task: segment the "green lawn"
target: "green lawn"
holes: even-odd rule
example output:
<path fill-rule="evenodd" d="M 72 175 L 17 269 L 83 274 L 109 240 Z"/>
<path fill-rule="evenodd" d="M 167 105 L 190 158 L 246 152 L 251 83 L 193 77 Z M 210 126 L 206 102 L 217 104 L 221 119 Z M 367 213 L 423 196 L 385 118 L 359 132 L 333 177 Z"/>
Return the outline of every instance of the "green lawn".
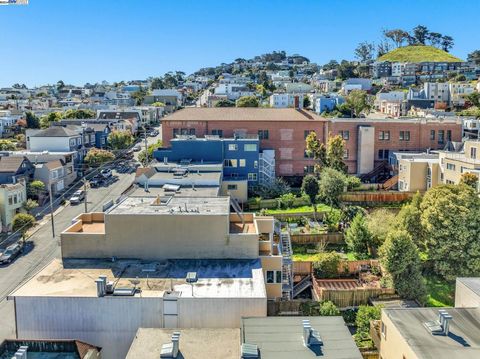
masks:
<path fill-rule="evenodd" d="M 431 307 L 449 307 L 454 305 L 454 301 L 455 283 L 449 283 L 442 279 L 430 276 L 426 278 L 427 292 L 428 294 L 427 299 L 426 306 Z"/>
<path fill-rule="evenodd" d="M 432 46 L 404 46 L 393 50 L 382 56 L 377 61 L 404 62 L 458 62 L 462 61 L 462 60 L 440 49 L 436 48 Z"/>
<path fill-rule="evenodd" d="M 286 209 L 268 209 L 267 212 L 268 215 L 279 214 L 298 213 L 309 212 L 313 212 L 313 206 L 303 206 L 299 207 Z M 331 209 L 332 208 L 325 204 L 318 204 L 317 207 L 317 212 L 327 212 L 331 210 Z"/>
<path fill-rule="evenodd" d="M 317 253 L 307 253 L 307 249 L 315 249 L 315 244 L 292 244 L 293 254 L 292 259 L 295 261 L 317 261 L 319 254 Z M 344 254 L 347 260 L 357 260 L 353 252 L 344 252 L 343 250 L 346 246 L 332 245 L 327 246 L 327 251 L 336 251 L 341 254 Z"/>

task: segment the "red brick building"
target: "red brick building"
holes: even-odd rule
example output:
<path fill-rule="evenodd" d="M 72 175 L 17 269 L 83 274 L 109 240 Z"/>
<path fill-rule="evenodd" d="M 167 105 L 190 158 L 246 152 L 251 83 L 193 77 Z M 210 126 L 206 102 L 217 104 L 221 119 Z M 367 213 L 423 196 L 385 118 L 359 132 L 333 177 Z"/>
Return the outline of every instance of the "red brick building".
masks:
<path fill-rule="evenodd" d="M 341 134 L 346 142 L 345 160 L 351 173 L 361 174 L 370 172 L 376 165 L 387 159 L 390 153 L 396 151 L 411 151 L 443 148 L 447 141 L 461 141 L 462 123 L 457 119 L 326 119 L 307 111 L 291 109 L 235 108 L 189 108 L 178 111 L 162 120 L 163 143 L 168 147 L 170 140 L 178 134 L 187 134 L 202 137 L 206 135 L 219 135 L 223 137 L 232 137 L 236 134 L 252 134 L 259 135 L 262 149 L 275 149 L 276 175 L 285 176 L 302 176 L 313 169 L 314 160 L 305 157 L 305 138 L 311 131 L 315 131 L 319 139 L 326 143 L 329 135 Z"/>

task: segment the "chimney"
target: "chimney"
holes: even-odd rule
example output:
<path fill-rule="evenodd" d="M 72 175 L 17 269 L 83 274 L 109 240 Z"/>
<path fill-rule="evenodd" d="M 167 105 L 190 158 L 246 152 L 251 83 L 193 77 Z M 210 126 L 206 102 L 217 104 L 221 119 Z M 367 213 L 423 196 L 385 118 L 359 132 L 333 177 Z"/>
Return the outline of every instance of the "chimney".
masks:
<path fill-rule="evenodd" d="M 99 280 L 103 281 L 102 282 L 102 290 L 104 295 L 106 295 L 107 283 L 107 277 L 105 275 L 101 275 L 100 277 L 99 275 Z"/>
<path fill-rule="evenodd" d="M 177 332 L 173 332 L 172 336 L 173 352 L 173 358 L 177 358 L 179 351 L 179 344 L 180 332 L 176 331 Z"/>
<path fill-rule="evenodd" d="M 95 280 L 97 291 L 97 297 L 101 297 L 105 296 L 105 292 L 103 290 L 103 281 L 102 279 L 99 279 Z"/>

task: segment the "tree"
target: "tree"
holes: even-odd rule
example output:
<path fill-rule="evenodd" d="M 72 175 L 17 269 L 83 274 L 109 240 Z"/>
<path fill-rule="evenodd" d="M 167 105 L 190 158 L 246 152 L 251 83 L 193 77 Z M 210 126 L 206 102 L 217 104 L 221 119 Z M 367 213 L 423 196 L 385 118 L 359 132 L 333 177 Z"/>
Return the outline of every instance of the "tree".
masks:
<path fill-rule="evenodd" d="M 465 98 L 468 102 L 469 102 L 474 106 L 478 108 L 479 106 L 480 108 L 480 93 L 478 92 L 472 92 L 472 93 L 467 95 Z"/>
<path fill-rule="evenodd" d="M 307 96 L 305 96 L 303 102 L 303 107 L 305 108 L 309 108 L 311 105 L 311 101 L 309 97 Z"/>
<path fill-rule="evenodd" d="M 133 143 L 134 139 L 133 136 L 130 131 L 126 130 L 125 131 L 121 131 L 113 130 L 108 136 L 108 142 L 112 149 L 117 150 L 125 149 L 129 147 Z"/>
<path fill-rule="evenodd" d="M 236 107 L 257 107 L 260 105 L 256 96 L 241 96 L 236 102 Z"/>
<path fill-rule="evenodd" d="M 58 91 L 63 89 L 65 86 L 65 85 L 64 81 L 60 80 L 59 80 L 56 85 Z"/>
<path fill-rule="evenodd" d="M 478 185 L 479 181 L 479 177 L 473 173 L 467 172 L 462 174 L 460 180 L 460 184 L 464 184 L 473 188 L 476 189 Z"/>
<path fill-rule="evenodd" d="M 476 65 L 480 65 L 480 50 L 476 50 L 471 53 L 468 54 L 467 60 L 468 62 L 472 62 L 476 64 Z"/>
<path fill-rule="evenodd" d="M 333 302 L 329 301 L 324 301 L 320 303 L 319 314 L 321 316 L 339 316 L 340 312 L 337 307 Z"/>
<path fill-rule="evenodd" d="M 87 109 L 71 109 L 67 111 L 63 114 L 63 118 L 70 119 L 91 119 L 96 117 L 96 113 L 94 111 Z"/>
<path fill-rule="evenodd" d="M 360 43 L 355 50 L 355 57 L 360 61 L 364 63 L 367 62 L 371 61 L 373 58 L 373 54 L 375 47 L 373 43 L 369 43 L 365 41 L 365 42 Z"/>
<path fill-rule="evenodd" d="M 384 55 L 389 52 L 390 52 L 391 48 L 389 41 L 383 40 L 377 45 L 377 57 L 380 57 Z"/>
<path fill-rule="evenodd" d="M 39 206 L 38 202 L 34 200 L 28 198 L 26 202 L 24 202 L 23 207 L 27 212 L 27 213 L 31 214 L 31 211 Z"/>
<path fill-rule="evenodd" d="M 335 136 L 330 136 L 328 139 L 326 149 L 326 153 L 328 166 L 334 169 L 343 173 L 346 173 L 348 169 L 346 165 L 343 161 L 345 154 L 345 141 L 341 135 L 337 135 Z"/>
<path fill-rule="evenodd" d="M 435 271 L 448 281 L 460 276 L 476 276 L 480 271 L 480 215 L 480 199 L 473 188 L 463 185 L 439 185 L 428 190 L 425 195 L 420 206 L 422 212 L 421 217 L 421 222 L 425 232 L 425 239 L 428 258 L 432 261 Z"/>
<path fill-rule="evenodd" d="M 150 86 L 152 90 L 159 89 L 164 89 L 165 87 L 163 80 L 159 77 L 156 77 L 152 79 L 151 86 Z"/>
<path fill-rule="evenodd" d="M 349 250 L 353 251 L 358 258 L 369 258 L 371 251 L 372 237 L 367 227 L 364 216 L 360 213 L 357 213 L 353 219 L 350 225 L 345 234 L 345 242 L 347 243 Z"/>
<path fill-rule="evenodd" d="M 149 163 L 148 162 L 152 160 L 153 156 L 153 152 L 158 148 L 162 146 L 162 141 L 160 140 L 159 139 L 156 143 L 148 145 L 146 153 L 145 150 L 141 151 L 138 156 L 138 160 L 145 166 Z M 148 154 L 148 161 L 147 158 L 147 152 Z"/>
<path fill-rule="evenodd" d="M 317 163 L 316 162 L 315 169 L 315 173 L 318 174 L 323 166 L 327 165 L 327 151 L 325 146 L 317 137 L 316 132 L 312 131 L 306 136 L 306 153 L 309 157 L 313 157 Z"/>
<path fill-rule="evenodd" d="M 418 44 L 425 45 L 428 38 L 429 32 L 428 28 L 422 25 L 417 25 L 413 30 L 413 37 L 415 40 L 417 45 Z"/>
<path fill-rule="evenodd" d="M 40 194 L 45 192 L 45 185 L 42 181 L 36 180 L 34 180 L 27 185 L 27 191 L 28 197 L 30 197 L 38 199 L 38 198 Z"/>
<path fill-rule="evenodd" d="M 396 218 L 394 214 L 390 211 L 386 209 L 377 209 L 366 216 L 367 227 L 370 233 L 371 233 L 372 239 L 376 246 L 380 246 L 385 240 L 389 232 L 395 224 Z"/>
<path fill-rule="evenodd" d="M 21 233 L 23 240 L 25 237 L 25 235 L 27 231 L 35 225 L 36 221 L 34 217 L 30 214 L 22 213 L 18 213 L 13 217 L 12 226 L 12 230 L 15 232 L 19 231 Z"/>
<path fill-rule="evenodd" d="M 224 99 L 225 100 L 221 100 L 215 103 L 215 107 L 235 107 L 235 102 L 234 102 L 230 100 Z"/>
<path fill-rule="evenodd" d="M 157 102 L 152 103 L 151 106 L 156 107 L 165 107 L 165 104 L 162 102 L 157 101 Z"/>
<path fill-rule="evenodd" d="M 32 112 L 28 111 L 27 113 L 26 111 L 26 127 L 29 129 L 39 129 L 40 127 L 40 121 L 38 117 Z"/>
<path fill-rule="evenodd" d="M 40 118 L 40 124 L 41 128 L 46 128 L 50 127 L 51 123 L 54 122 L 60 121 L 62 118 L 63 117 L 61 112 L 50 112 L 49 114 L 45 115 Z"/>
<path fill-rule="evenodd" d="M 440 45 L 442 40 L 442 34 L 434 32 L 430 32 L 428 35 L 428 41 L 429 41 L 431 45 L 436 47 Z"/>
<path fill-rule="evenodd" d="M 114 154 L 111 152 L 106 150 L 93 148 L 89 150 L 89 151 L 85 157 L 84 160 L 90 167 L 97 167 L 103 164 L 114 160 L 115 158 Z"/>
<path fill-rule="evenodd" d="M 394 224 L 394 228 L 407 231 L 418 248 L 425 251 L 425 237 L 423 228 L 420 220 L 421 212 L 420 206 L 422 201 L 422 198 L 419 192 L 417 192 L 412 199 L 410 203 L 404 205 L 399 212 L 396 217 L 396 221 Z"/>
<path fill-rule="evenodd" d="M 0 139 L 0 150 L 3 151 L 12 151 L 16 150 L 16 143 L 12 141 L 4 139 Z"/>
<path fill-rule="evenodd" d="M 454 46 L 454 39 L 450 36 L 443 36 L 440 43 L 443 50 L 447 52 Z"/>
<path fill-rule="evenodd" d="M 357 117 L 364 112 L 370 110 L 371 106 L 372 106 L 370 98 L 366 91 L 358 90 L 352 90 L 345 98 L 345 104 L 351 111 L 352 117 Z"/>
<path fill-rule="evenodd" d="M 339 196 L 343 193 L 346 186 L 346 180 L 345 175 L 341 172 L 334 169 L 334 168 L 327 167 L 322 170 L 320 174 L 319 187 L 319 193 L 322 199 L 326 202 L 331 206 L 338 206 L 339 202 Z"/>
<path fill-rule="evenodd" d="M 373 346 L 372 340 L 370 334 L 370 322 L 374 320 L 381 320 L 381 306 L 374 306 L 362 305 L 359 306 L 355 321 L 356 327 L 356 333 L 354 336 L 355 341 L 359 347 L 365 347 L 365 343 L 369 346 Z"/>
<path fill-rule="evenodd" d="M 132 93 L 131 96 L 135 101 L 135 104 L 138 106 L 143 104 L 145 97 L 147 94 L 148 93 L 147 90 L 142 87 L 140 87 L 140 89 Z"/>
<path fill-rule="evenodd" d="M 302 192 L 306 194 L 309 198 L 310 202 L 314 209 L 314 213 L 316 216 L 316 198 L 319 192 L 319 183 L 316 177 L 312 175 L 308 175 L 303 178 L 302 185 Z"/>
<path fill-rule="evenodd" d="M 411 299 L 415 299 L 423 302 L 426 292 L 425 284 L 421 272 L 421 263 L 418 250 L 408 232 L 404 230 L 395 230 L 389 233 L 384 243 L 380 249 L 380 259 L 383 266 L 392 277 L 393 285 L 397 292 L 402 298 Z"/>
<path fill-rule="evenodd" d="M 337 278 L 339 274 L 339 267 L 342 260 L 341 255 L 334 251 L 329 252 L 318 253 L 317 260 L 313 264 L 314 274 L 315 272 L 315 277 L 320 278 Z"/>
<path fill-rule="evenodd" d="M 403 45 L 407 40 L 409 36 L 408 32 L 401 29 L 392 29 L 390 30 L 384 30 L 383 34 L 385 38 L 386 38 L 392 41 L 397 48 L 403 46 Z"/>

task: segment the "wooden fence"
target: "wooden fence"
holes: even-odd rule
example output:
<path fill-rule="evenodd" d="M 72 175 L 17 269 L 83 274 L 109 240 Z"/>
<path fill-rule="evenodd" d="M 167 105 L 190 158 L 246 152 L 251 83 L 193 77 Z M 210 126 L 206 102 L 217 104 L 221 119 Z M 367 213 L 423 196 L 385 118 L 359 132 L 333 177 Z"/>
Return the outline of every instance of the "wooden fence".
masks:
<path fill-rule="evenodd" d="M 313 271 L 313 262 L 309 261 L 300 262 L 298 261 L 294 261 L 293 264 L 293 274 L 303 276 L 307 275 L 311 275 Z"/>
<path fill-rule="evenodd" d="M 367 265 L 371 267 L 380 267 L 380 264 L 378 260 L 365 260 L 349 261 L 345 260 L 340 262 L 338 270 L 339 274 L 346 275 L 350 275 L 357 274 L 362 266 Z M 297 275 L 304 275 L 313 273 L 313 262 L 309 261 L 293 261 L 293 273 Z"/>
<path fill-rule="evenodd" d="M 351 192 L 343 193 L 340 197 L 340 201 L 347 203 L 359 205 L 359 204 L 370 205 L 401 203 L 406 201 L 410 199 L 414 196 L 416 192 L 408 192 L 388 191 L 384 191 L 362 192 Z"/>
<path fill-rule="evenodd" d="M 363 358 L 364 359 L 379 359 L 379 352 L 375 350 L 364 350 L 360 349 L 361 354 Z"/>
<path fill-rule="evenodd" d="M 361 305 L 367 305 L 370 298 L 374 298 L 384 294 L 393 294 L 395 289 L 386 288 L 355 286 L 353 285 L 349 288 L 344 289 L 336 288 L 326 288 L 319 285 L 318 280 L 313 280 L 313 298 L 318 301 L 323 301 L 328 300 L 333 302 L 339 308 L 355 307 Z M 339 284 L 345 280 L 337 280 Z"/>
<path fill-rule="evenodd" d="M 343 233 L 339 232 L 334 233 L 312 234 L 291 234 L 291 239 L 292 243 L 297 244 L 314 244 L 324 242 L 327 244 L 343 244 L 344 242 Z"/>
<path fill-rule="evenodd" d="M 302 304 L 309 302 L 312 300 L 304 299 L 296 299 L 292 300 L 283 301 L 285 300 L 267 301 L 267 316 L 296 316 L 303 315 L 302 310 Z"/>

